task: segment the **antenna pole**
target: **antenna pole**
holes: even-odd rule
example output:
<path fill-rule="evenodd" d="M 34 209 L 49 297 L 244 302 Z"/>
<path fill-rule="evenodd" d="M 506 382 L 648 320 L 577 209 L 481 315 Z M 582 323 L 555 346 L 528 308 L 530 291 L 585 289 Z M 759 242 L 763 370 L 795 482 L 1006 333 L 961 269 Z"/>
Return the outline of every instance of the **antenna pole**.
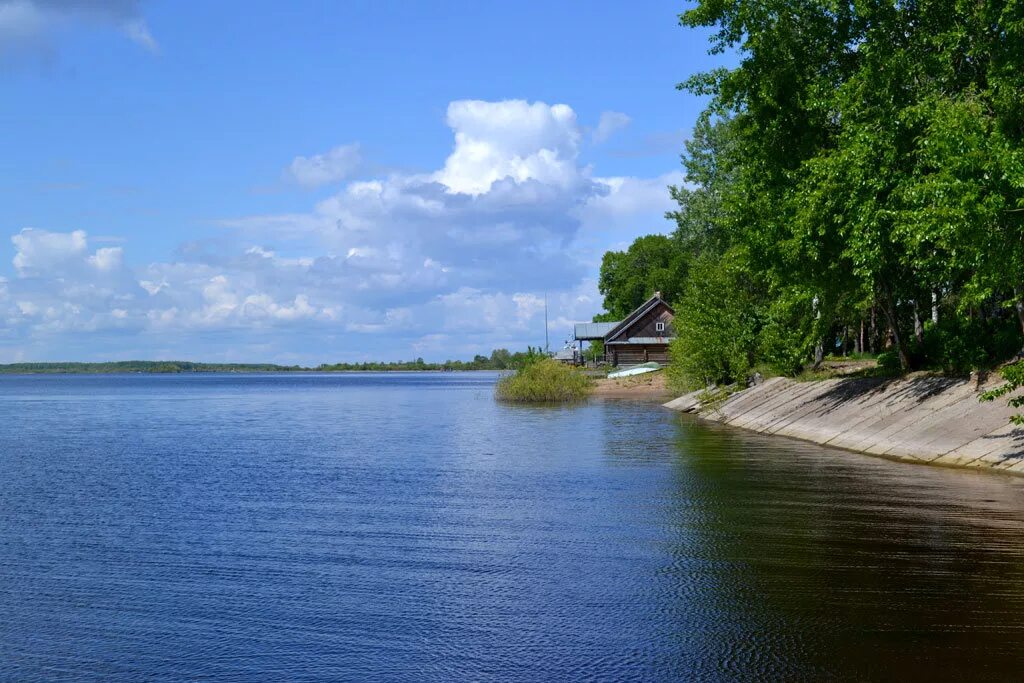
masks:
<path fill-rule="evenodd" d="M 547 297 L 546 290 L 544 295 L 545 313 L 545 353 L 549 353 L 549 345 L 548 322 L 548 316 Z"/>

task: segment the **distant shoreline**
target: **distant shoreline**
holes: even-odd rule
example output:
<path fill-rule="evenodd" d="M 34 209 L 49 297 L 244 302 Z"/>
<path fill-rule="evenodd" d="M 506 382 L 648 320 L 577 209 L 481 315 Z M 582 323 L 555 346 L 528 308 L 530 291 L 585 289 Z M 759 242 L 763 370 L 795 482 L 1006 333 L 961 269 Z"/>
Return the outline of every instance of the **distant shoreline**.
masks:
<path fill-rule="evenodd" d="M 122 361 L 99 363 L 60 362 L 46 363 L 17 363 L 0 365 L 0 375 L 88 374 L 200 374 L 223 373 L 243 374 L 288 373 L 399 372 L 453 372 L 499 370 L 503 368 L 488 367 L 477 364 L 459 361 L 444 363 L 421 363 L 414 362 L 325 364 L 317 367 L 289 366 L 270 364 L 224 364 L 175 361 Z"/>

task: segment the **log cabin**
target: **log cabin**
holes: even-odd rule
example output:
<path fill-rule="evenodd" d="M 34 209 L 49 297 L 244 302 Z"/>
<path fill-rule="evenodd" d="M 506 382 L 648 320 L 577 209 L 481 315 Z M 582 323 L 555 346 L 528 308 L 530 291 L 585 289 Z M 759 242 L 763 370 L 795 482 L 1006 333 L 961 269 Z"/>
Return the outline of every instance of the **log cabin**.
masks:
<path fill-rule="evenodd" d="M 676 334 L 673 328 L 674 310 L 662 297 L 660 291 L 655 294 L 621 321 L 609 323 L 584 323 L 575 325 L 575 339 L 581 342 L 585 340 L 602 341 L 604 346 L 604 360 L 614 366 L 639 364 L 652 361 L 664 364 L 668 363 L 668 346 Z"/>

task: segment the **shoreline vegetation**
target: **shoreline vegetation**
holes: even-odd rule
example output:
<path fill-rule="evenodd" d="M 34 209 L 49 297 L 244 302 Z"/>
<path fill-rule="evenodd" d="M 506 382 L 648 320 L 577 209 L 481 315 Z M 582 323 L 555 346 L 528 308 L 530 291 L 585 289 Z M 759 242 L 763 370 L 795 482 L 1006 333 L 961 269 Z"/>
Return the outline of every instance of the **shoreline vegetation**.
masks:
<path fill-rule="evenodd" d="M 595 381 L 579 370 L 549 358 L 539 357 L 528 362 L 516 371 L 501 378 L 495 388 L 495 396 L 499 401 L 517 403 L 566 403 L 582 401 L 591 394 L 595 386 Z"/>
<path fill-rule="evenodd" d="M 953 378 L 999 371 L 1005 383 L 979 395 L 989 409 L 1024 408 L 1024 396 L 1008 396 L 1024 383 L 1024 287 L 1020 275 L 1024 262 L 1024 70 L 1024 15 L 1000 2 L 820 6 L 698 0 L 678 17 L 683 28 L 709 32 L 710 53 L 741 54 L 739 63 L 694 74 L 676 87 L 707 101 L 682 152 L 685 182 L 672 187 L 671 233 L 640 236 L 624 250 L 605 253 L 597 280 L 605 306 L 594 322 L 620 320 L 654 291 L 660 291 L 676 311 L 668 372 L 671 386 L 680 393 L 712 386 L 746 387 L 773 376 L 828 382 L 827 357 L 866 362 L 857 372 L 866 377 L 907 377 L 922 371 Z M 1010 414 L 1013 423 L 1024 424 L 1024 414 Z"/>

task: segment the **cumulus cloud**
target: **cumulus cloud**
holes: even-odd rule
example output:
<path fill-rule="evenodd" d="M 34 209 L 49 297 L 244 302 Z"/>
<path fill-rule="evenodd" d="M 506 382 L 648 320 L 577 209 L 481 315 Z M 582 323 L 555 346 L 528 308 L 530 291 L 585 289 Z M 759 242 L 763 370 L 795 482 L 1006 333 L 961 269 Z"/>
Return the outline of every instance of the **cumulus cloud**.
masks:
<path fill-rule="evenodd" d="M 25 54 L 50 52 L 58 35 L 67 29 L 79 25 L 107 26 L 116 28 L 139 45 L 152 52 L 158 51 L 159 47 L 148 27 L 142 14 L 139 0 L 0 0 L 0 57 Z"/>
<path fill-rule="evenodd" d="M 668 228 L 662 217 L 670 202 L 665 186 L 679 180 L 676 173 L 654 178 L 600 177 L 580 159 L 581 130 L 575 113 L 568 105 L 513 100 L 503 102 L 453 101 L 446 117 L 453 134 L 453 147 L 436 171 L 348 181 L 305 213 L 240 217 L 221 221 L 229 230 L 217 239 L 183 245 L 173 260 L 132 267 L 129 246 L 99 246 L 82 231 L 52 232 L 26 228 L 13 237 L 15 276 L 0 288 L 0 315 L 16 338 L 32 339 L 37 350 L 89 337 L 71 333 L 116 331 L 137 345 L 130 347 L 136 356 L 173 355 L 216 359 L 316 361 L 401 356 L 462 357 L 501 346 L 516 348 L 543 341 L 543 299 L 548 294 L 553 340 L 569 333 L 573 320 L 588 320 L 601 307 L 594 280 L 602 251 L 638 235 Z M 302 159 L 317 179 L 332 175 L 330 154 Z"/>
<path fill-rule="evenodd" d="M 601 114 L 598 124 L 592 133 L 592 141 L 596 144 L 600 144 L 606 141 L 616 132 L 628 126 L 631 122 L 631 118 L 624 113 L 612 111 L 606 111 Z"/>
<path fill-rule="evenodd" d="M 488 191 L 496 181 L 507 179 L 520 183 L 531 180 L 565 187 L 578 178 L 578 170 L 575 164 L 579 135 L 575 113 L 568 105 L 560 104 L 550 106 L 542 102 L 528 103 L 520 99 L 496 102 L 458 101 L 449 104 L 446 121 L 455 133 L 455 148 L 447 160 L 443 169 L 433 177 L 451 192 L 478 195 Z"/>
<path fill-rule="evenodd" d="M 88 259 L 89 264 L 101 271 L 108 272 L 116 270 L 120 267 L 122 263 L 123 249 L 119 247 L 113 247 L 109 248 L 100 248 L 91 256 Z"/>
<path fill-rule="evenodd" d="M 336 147 L 323 154 L 318 154 L 310 157 L 296 156 L 284 173 L 286 178 L 303 186 L 313 188 L 341 181 L 351 177 L 360 166 L 362 161 L 361 152 L 358 144 L 351 144 Z"/>
<path fill-rule="evenodd" d="M 60 233 L 24 227 L 17 235 L 12 236 L 11 240 L 17 250 L 12 263 L 20 275 L 24 275 L 39 270 L 56 270 L 67 262 L 80 258 L 87 249 L 86 232 L 79 230 L 68 233 Z"/>

